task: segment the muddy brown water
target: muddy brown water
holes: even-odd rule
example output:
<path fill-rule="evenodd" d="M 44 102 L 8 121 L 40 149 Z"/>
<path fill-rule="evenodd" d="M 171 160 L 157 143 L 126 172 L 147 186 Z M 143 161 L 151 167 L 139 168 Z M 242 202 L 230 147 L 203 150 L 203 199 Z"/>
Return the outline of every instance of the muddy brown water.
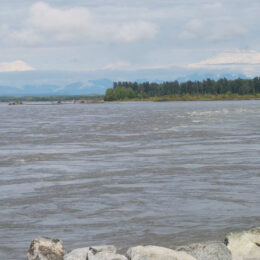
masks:
<path fill-rule="evenodd" d="M 0 106 L 0 259 L 24 259 L 31 240 L 39 236 L 47 236 L 62 239 L 67 250 L 92 245 L 113 244 L 122 249 L 139 244 L 152 244 L 170 247 L 196 241 L 223 239 L 226 232 L 245 229 L 260 225 L 260 101 L 208 101 L 202 102 L 135 102 L 92 104 L 67 104 L 58 106 L 46 105 Z"/>

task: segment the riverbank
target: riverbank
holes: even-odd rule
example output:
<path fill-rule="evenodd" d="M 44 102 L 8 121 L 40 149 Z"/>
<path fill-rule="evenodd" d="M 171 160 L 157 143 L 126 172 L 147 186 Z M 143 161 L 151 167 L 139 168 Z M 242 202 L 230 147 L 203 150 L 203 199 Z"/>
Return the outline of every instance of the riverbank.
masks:
<path fill-rule="evenodd" d="M 116 247 L 112 245 L 96 246 L 91 246 L 75 249 L 68 253 L 64 249 L 62 241 L 58 239 L 45 238 L 41 237 L 33 240 L 28 251 L 27 258 L 29 260 L 41 259 L 48 260 L 116 260 L 186 260 L 260 260 L 260 227 L 245 231 L 234 233 L 228 233 L 222 241 L 214 241 L 198 243 L 176 247 L 171 248 L 167 248 L 156 246 L 143 246 L 141 245 L 129 248 L 126 252 L 117 252 Z"/>
<path fill-rule="evenodd" d="M 61 104 L 65 105 L 72 104 L 70 105 L 77 104 L 100 104 L 104 103 L 104 100 L 87 100 L 81 99 L 83 100 L 74 100 L 56 101 L 24 101 L 6 102 L 0 102 L 0 105 L 9 105 L 11 106 L 20 105 L 18 106 L 23 105 L 63 105 Z"/>
<path fill-rule="evenodd" d="M 164 96 L 141 98 L 128 98 L 118 99 L 109 101 L 107 102 L 116 101 L 149 101 L 154 102 L 173 101 L 210 101 L 229 100 L 260 100 L 260 94 L 254 95 L 243 95 L 231 94 L 229 95 L 205 95 L 193 96 L 189 95 L 177 96 Z"/>
<path fill-rule="evenodd" d="M 89 99 L 82 96 L 81 100 L 79 95 L 78 99 L 73 99 L 74 96 L 67 96 L 66 98 L 59 100 L 57 96 L 44 98 L 40 97 L 34 97 L 33 99 L 27 98 L 17 98 L 13 97 L 9 99 L 5 97 L 0 98 L 0 104 L 18 105 L 29 104 L 52 104 L 50 105 L 57 104 L 91 104 L 108 102 L 133 102 L 138 101 L 153 102 L 176 101 L 223 101 L 228 100 L 226 101 L 235 100 L 260 100 L 260 94 L 252 95 L 246 95 L 228 94 L 226 95 L 201 95 L 197 96 L 187 95 L 159 96 L 153 97 L 126 98 L 122 98 L 111 100 L 106 100 L 101 97 L 94 99 Z"/>
<path fill-rule="evenodd" d="M 0 103 L 8 103 L 13 102 L 11 103 L 26 102 L 60 102 L 81 103 L 95 101 L 103 101 L 104 99 L 104 95 L 98 95 L 92 94 L 94 95 L 75 95 L 55 96 L 1 96 L 0 94 Z"/>

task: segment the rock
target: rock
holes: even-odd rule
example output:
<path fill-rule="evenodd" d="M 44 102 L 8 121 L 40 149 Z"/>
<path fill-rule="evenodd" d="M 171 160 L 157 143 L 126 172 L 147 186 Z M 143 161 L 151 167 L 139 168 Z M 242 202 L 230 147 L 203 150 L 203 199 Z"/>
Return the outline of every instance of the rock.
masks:
<path fill-rule="evenodd" d="M 89 256 L 92 256 L 91 257 L 96 254 L 101 253 L 115 254 L 116 253 L 116 249 L 114 246 L 110 245 L 107 245 L 103 246 L 99 246 L 82 248 L 76 249 L 72 251 L 68 254 L 64 256 L 64 260 L 84 260 L 89 259 Z"/>
<path fill-rule="evenodd" d="M 34 239 L 31 243 L 30 247 L 28 251 L 27 258 L 29 260 L 63 260 L 63 258 L 65 254 L 65 250 L 63 249 L 63 245 L 61 240 L 48 238 L 40 237 L 41 238 Z"/>
<path fill-rule="evenodd" d="M 232 257 L 233 260 L 260 260 L 260 227 L 256 228 L 254 228 L 248 231 L 239 232 L 233 233 L 228 234 L 225 239 L 225 243 L 230 251 L 231 251 Z"/>
<path fill-rule="evenodd" d="M 89 247 L 85 247 L 87 248 L 79 248 L 72 251 L 68 254 L 67 253 L 64 257 L 64 260 L 84 260 L 82 259 L 86 260 L 87 258 L 88 253 L 89 251 Z"/>
<path fill-rule="evenodd" d="M 185 246 L 177 247 L 176 250 L 181 251 L 187 252 L 189 254 L 193 256 L 198 260 L 232 260 L 231 253 L 224 243 L 220 242 L 206 242 L 204 243 L 198 243 L 192 244 Z"/>
<path fill-rule="evenodd" d="M 125 256 L 114 253 L 103 251 L 100 252 L 95 249 L 93 251 L 93 248 L 90 248 L 90 253 L 89 251 L 87 260 L 127 260 L 127 258 Z"/>
<path fill-rule="evenodd" d="M 177 251 L 166 248 L 155 246 L 138 246 L 136 247 L 131 248 L 127 251 L 127 255 L 129 259 L 134 260 L 197 260 L 192 256 L 190 255 L 185 252 Z"/>

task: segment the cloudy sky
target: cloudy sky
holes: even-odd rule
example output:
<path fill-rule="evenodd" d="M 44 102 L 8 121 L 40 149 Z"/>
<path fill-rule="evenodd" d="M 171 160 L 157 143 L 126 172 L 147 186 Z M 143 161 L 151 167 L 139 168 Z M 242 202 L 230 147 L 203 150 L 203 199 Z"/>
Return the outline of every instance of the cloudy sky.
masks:
<path fill-rule="evenodd" d="M 257 73 L 260 62 L 260 36 L 259 32 L 260 22 L 260 0 L 254 0 L 160 0 L 52 0 L 38 1 L 26 0 L 0 0 L 0 72 L 26 70 L 53 70 L 90 71 L 103 69 L 110 70 L 133 70 L 159 68 L 168 68 L 176 66 L 195 69 L 208 68 L 218 69 L 232 68 L 249 73 Z"/>

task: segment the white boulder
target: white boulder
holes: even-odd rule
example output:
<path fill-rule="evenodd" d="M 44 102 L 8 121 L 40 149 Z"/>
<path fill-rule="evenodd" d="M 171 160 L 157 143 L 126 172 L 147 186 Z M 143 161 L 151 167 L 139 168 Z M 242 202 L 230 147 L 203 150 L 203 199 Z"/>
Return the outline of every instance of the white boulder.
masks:
<path fill-rule="evenodd" d="M 119 260 L 126 260 L 123 258 L 111 258 L 119 255 L 116 254 L 116 248 L 112 245 L 106 245 L 104 246 L 98 246 L 82 248 L 79 248 L 72 251 L 66 255 L 64 256 L 64 260 L 100 260 L 106 259 L 108 260 L 112 259 Z M 106 257 L 108 258 L 103 258 Z"/>
<path fill-rule="evenodd" d="M 198 260 L 232 260 L 231 253 L 224 243 L 220 242 L 205 242 L 203 243 L 196 243 L 188 245 L 177 247 L 176 250 L 180 251 L 184 251 L 193 256 Z"/>
<path fill-rule="evenodd" d="M 82 259 L 86 260 L 87 258 L 88 253 L 89 251 L 89 247 L 85 247 L 87 248 L 80 248 L 73 250 L 69 253 L 64 256 L 64 260 L 84 260 Z"/>
<path fill-rule="evenodd" d="M 256 228 L 254 228 L 248 231 L 239 232 L 233 233 L 228 234 L 225 239 L 225 243 L 230 251 L 231 251 L 232 257 L 233 260 L 260 260 L 260 227 Z"/>
<path fill-rule="evenodd" d="M 100 251 L 100 249 L 95 247 L 91 247 L 89 250 L 88 255 L 88 260 L 127 260 L 127 258 L 126 257 L 122 255 L 116 254 L 116 247 L 115 250 L 103 250 L 102 247 Z"/>
<path fill-rule="evenodd" d="M 185 252 L 177 251 L 162 247 L 154 246 L 136 246 L 138 247 L 133 247 L 128 250 L 127 253 L 128 258 L 132 260 L 196 260 L 194 257 L 190 255 Z"/>

